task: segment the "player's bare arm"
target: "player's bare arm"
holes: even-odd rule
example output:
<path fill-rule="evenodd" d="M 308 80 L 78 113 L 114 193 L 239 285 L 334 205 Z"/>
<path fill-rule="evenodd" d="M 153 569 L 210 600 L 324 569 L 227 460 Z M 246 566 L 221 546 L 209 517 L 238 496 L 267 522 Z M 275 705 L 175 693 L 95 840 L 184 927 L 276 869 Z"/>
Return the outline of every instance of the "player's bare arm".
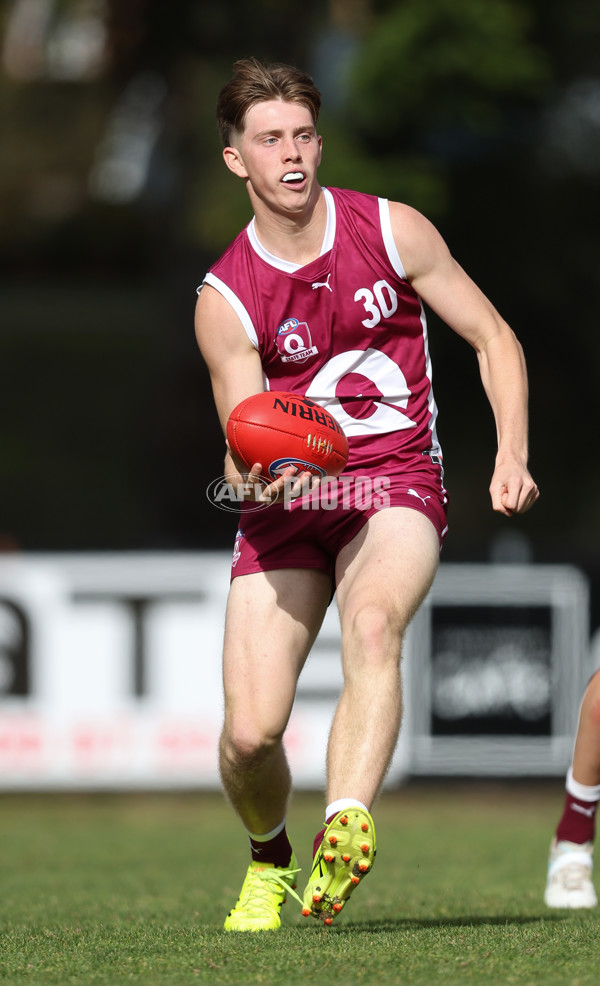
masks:
<path fill-rule="evenodd" d="M 482 381 L 493 412 L 496 425 L 498 448 L 490 490 L 493 509 L 507 516 L 527 511 L 539 497 L 539 491 L 528 470 L 528 388 L 526 368 L 522 348 L 514 333 L 487 298 L 451 255 L 441 235 L 424 216 L 407 206 L 391 202 L 390 210 L 396 245 L 411 284 L 423 300 L 455 331 L 471 344 L 477 353 Z"/>
<path fill-rule="evenodd" d="M 195 331 L 198 344 L 209 371 L 215 404 L 224 436 L 228 418 L 234 407 L 245 398 L 264 390 L 263 372 L 259 354 L 250 341 L 237 315 L 227 300 L 211 285 L 204 285 L 198 297 L 195 316 Z M 265 489 L 259 481 L 263 463 L 254 463 L 249 473 L 242 462 L 235 460 L 227 447 L 224 468 L 224 474 L 235 487 L 245 483 L 248 489 L 248 499 L 264 499 L 274 503 L 282 494 L 294 473 L 290 469 Z M 286 491 L 292 495 L 297 495 L 310 479 L 310 474 L 302 474 L 297 481 L 297 487 Z"/>

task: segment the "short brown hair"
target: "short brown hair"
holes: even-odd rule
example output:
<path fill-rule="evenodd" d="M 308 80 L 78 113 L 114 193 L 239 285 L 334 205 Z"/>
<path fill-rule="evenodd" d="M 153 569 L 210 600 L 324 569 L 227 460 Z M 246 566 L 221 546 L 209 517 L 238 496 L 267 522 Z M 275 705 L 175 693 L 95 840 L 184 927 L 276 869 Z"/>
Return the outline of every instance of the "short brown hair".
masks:
<path fill-rule="evenodd" d="M 321 95 L 311 76 L 292 66 L 278 63 L 265 66 L 255 58 L 237 60 L 234 64 L 234 76 L 221 90 L 217 103 L 217 124 L 224 148 L 229 146 L 235 137 L 243 132 L 247 112 L 254 105 L 260 102 L 278 99 L 288 102 L 300 103 L 308 108 L 316 125 L 321 105 Z"/>

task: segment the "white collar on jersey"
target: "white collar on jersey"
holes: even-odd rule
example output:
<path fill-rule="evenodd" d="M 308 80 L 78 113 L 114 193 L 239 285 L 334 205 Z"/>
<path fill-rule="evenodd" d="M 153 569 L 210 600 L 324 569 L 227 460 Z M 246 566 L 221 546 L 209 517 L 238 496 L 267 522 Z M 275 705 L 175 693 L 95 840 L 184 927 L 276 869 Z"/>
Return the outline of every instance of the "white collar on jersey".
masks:
<path fill-rule="evenodd" d="M 247 232 L 250 243 L 255 252 L 267 263 L 280 270 L 288 273 L 292 273 L 298 270 L 303 266 L 277 257 L 266 250 L 259 241 L 255 229 L 255 221 L 254 216 L 247 228 Z M 332 249 L 335 237 L 336 225 L 336 215 L 334 199 L 329 189 L 324 186 L 323 190 L 327 208 L 327 223 L 322 247 L 319 255 L 322 256 Z"/>

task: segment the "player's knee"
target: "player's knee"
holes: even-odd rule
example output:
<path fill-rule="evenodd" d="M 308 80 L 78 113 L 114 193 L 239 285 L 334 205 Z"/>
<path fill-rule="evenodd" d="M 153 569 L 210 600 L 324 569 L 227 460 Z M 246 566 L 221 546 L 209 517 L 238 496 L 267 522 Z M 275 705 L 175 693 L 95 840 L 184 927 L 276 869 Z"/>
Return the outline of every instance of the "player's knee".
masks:
<path fill-rule="evenodd" d="M 228 761 L 239 769 L 250 769 L 254 766 L 265 761 L 273 752 L 281 740 L 281 736 L 248 722 L 225 729 L 221 741 L 221 749 L 222 753 Z"/>
<path fill-rule="evenodd" d="M 587 709 L 587 713 L 592 725 L 595 729 L 600 730 L 600 671 L 597 671 L 589 682 L 583 708 Z"/>
<path fill-rule="evenodd" d="M 600 699 L 600 669 L 594 672 L 589 681 L 586 690 L 587 694 L 591 696 L 594 699 Z"/>
<path fill-rule="evenodd" d="M 591 722 L 591 723 L 595 730 L 600 731 L 600 696 L 595 696 L 588 705 L 588 712 Z"/>
<path fill-rule="evenodd" d="M 379 662 L 392 660 L 396 662 L 400 658 L 404 626 L 398 614 L 390 612 L 389 608 L 376 602 L 372 602 L 355 609 L 347 614 L 343 626 L 345 644 L 363 654 L 370 660 Z"/>

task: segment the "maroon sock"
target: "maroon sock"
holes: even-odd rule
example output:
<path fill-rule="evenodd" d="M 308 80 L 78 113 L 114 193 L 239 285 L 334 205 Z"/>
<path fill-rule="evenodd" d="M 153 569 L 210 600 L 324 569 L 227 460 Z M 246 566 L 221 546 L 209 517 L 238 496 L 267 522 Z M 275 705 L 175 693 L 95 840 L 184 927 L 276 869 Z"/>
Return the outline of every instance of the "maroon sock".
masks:
<path fill-rule="evenodd" d="M 556 841 L 568 841 L 579 844 L 594 840 L 595 834 L 595 818 L 597 802 L 588 802 L 575 798 L 567 792 L 564 810 L 556 831 Z"/>
<path fill-rule="evenodd" d="M 313 846 L 313 860 L 314 860 L 321 845 L 323 840 L 324 835 L 326 828 L 322 828 L 317 834 L 314 839 Z"/>
<path fill-rule="evenodd" d="M 313 859 L 315 858 L 317 853 L 321 846 L 326 829 L 327 824 L 328 826 L 336 815 L 334 814 L 326 819 L 326 826 L 319 831 L 315 837 L 313 844 Z"/>
<path fill-rule="evenodd" d="M 251 853 L 253 861 L 271 863 L 277 866 L 283 867 L 287 867 L 290 862 L 292 854 L 292 848 L 285 827 L 280 833 L 273 838 L 267 841 L 258 841 L 250 838 Z"/>

